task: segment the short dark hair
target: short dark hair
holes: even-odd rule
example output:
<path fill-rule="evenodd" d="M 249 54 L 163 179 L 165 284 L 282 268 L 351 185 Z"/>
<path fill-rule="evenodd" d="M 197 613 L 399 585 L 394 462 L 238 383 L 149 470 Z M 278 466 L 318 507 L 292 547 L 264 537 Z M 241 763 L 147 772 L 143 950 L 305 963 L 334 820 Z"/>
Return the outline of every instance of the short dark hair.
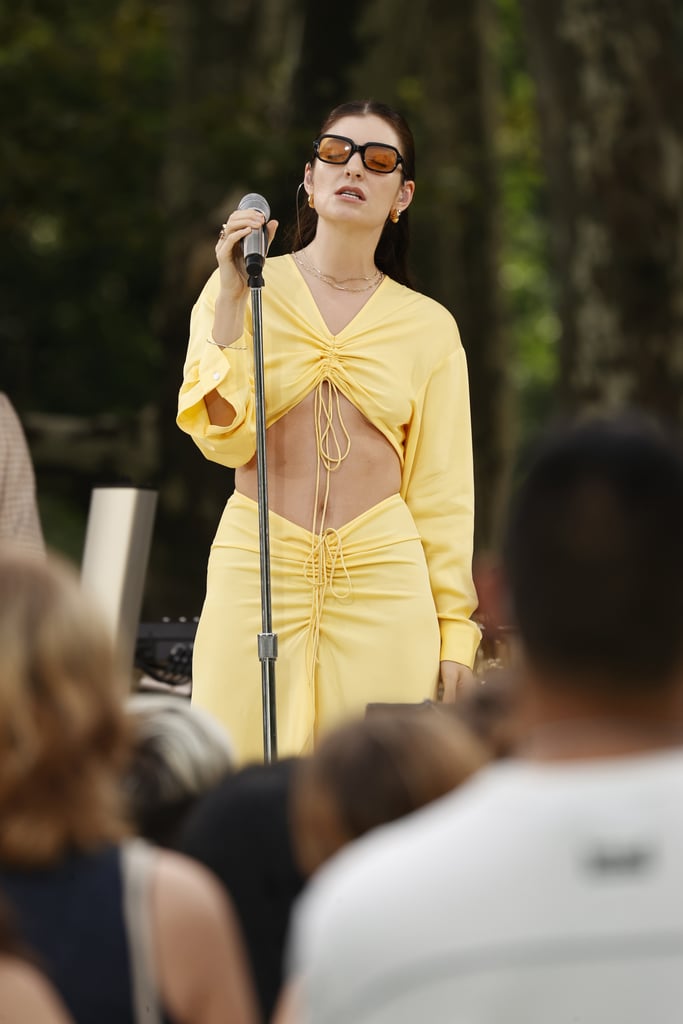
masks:
<path fill-rule="evenodd" d="M 589 419 L 553 430 L 538 448 L 512 502 L 505 534 L 503 553 L 513 620 L 530 661 L 540 667 L 622 689 L 667 684 L 683 661 L 683 452 L 678 435 L 644 415 L 628 413 L 609 419 Z"/>

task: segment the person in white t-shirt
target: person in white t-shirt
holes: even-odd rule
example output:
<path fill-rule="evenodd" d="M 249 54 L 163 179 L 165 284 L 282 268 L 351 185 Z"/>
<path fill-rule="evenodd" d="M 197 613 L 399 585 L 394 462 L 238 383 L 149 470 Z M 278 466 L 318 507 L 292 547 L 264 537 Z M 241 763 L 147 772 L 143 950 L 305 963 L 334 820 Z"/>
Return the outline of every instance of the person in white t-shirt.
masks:
<path fill-rule="evenodd" d="M 677 441 L 650 422 L 624 417 L 569 426 L 551 436 L 534 456 L 509 513 L 503 561 L 508 603 L 519 642 L 519 691 L 524 737 L 515 755 L 488 766 L 452 794 L 346 848 L 315 876 L 295 911 L 289 950 L 289 981 L 276 1021 L 312 1024 L 383 1024 L 459 1022 L 472 1024 L 630 1024 L 679 1022 L 683 1012 L 683 455 Z"/>

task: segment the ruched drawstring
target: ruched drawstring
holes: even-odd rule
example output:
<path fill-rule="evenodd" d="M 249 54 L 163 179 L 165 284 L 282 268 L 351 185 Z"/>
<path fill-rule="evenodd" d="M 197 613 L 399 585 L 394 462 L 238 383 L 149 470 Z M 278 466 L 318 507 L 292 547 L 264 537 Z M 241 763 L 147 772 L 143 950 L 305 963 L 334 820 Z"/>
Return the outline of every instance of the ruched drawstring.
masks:
<path fill-rule="evenodd" d="M 317 456 L 311 551 L 304 565 L 304 576 L 312 588 L 312 606 L 309 624 L 309 637 L 307 663 L 309 679 L 313 684 L 318 648 L 323 604 L 327 592 L 340 599 L 350 596 L 352 589 L 351 580 L 345 564 L 341 536 L 337 530 L 325 527 L 329 499 L 331 474 L 340 467 L 351 449 L 351 440 L 342 418 L 340 392 L 335 383 L 326 377 L 318 383 L 315 392 L 314 410 Z M 342 581 L 335 579 L 339 571 Z M 319 505 L 322 491 L 322 506 Z"/>

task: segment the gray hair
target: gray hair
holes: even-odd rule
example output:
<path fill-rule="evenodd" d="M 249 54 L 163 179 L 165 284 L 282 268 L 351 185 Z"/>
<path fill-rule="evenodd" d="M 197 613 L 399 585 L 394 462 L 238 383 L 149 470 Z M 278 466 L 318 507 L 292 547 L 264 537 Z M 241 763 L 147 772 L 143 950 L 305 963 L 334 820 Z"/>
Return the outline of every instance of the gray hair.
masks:
<path fill-rule="evenodd" d="M 135 693 L 128 698 L 126 707 L 132 723 L 134 754 L 125 782 L 126 794 L 134 817 L 139 824 L 165 807 L 189 804 L 209 790 L 226 772 L 234 770 L 236 762 L 233 741 L 220 722 L 208 712 L 191 704 L 185 697 L 163 694 Z"/>

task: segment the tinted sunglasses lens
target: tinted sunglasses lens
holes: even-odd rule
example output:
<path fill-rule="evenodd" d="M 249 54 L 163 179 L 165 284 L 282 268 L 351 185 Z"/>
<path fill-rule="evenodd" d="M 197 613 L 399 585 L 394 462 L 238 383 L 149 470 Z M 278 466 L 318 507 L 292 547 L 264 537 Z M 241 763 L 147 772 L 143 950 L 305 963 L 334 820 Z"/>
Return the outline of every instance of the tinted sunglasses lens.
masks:
<path fill-rule="evenodd" d="M 352 148 L 349 143 L 341 139 L 330 136 L 324 136 L 318 141 L 317 156 L 324 162 L 339 164 L 345 163 L 349 158 Z"/>
<path fill-rule="evenodd" d="M 389 173 L 396 169 L 398 162 L 398 156 L 395 150 L 391 147 L 378 144 L 366 146 L 364 157 L 364 162 L 367 168 L 374 171 L 382 173 Z"/>

